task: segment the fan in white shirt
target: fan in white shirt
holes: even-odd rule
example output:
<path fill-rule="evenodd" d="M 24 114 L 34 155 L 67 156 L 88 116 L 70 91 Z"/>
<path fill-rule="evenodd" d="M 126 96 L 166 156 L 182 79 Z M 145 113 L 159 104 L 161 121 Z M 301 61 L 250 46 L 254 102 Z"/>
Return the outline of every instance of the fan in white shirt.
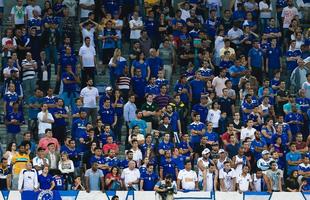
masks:
<path fill-rule="evenodd" d="M 21 170 L 20 175 L 19 173 L 18 186 L 18 190 L 21 191 L 33 191 L 39 189 L 38 176 L 36 170 L 32 168 L 32 164 L 30 162 L 26 164 L 26 169 Z"/>
<path fill-rule="evenodd" d="M 198 188 L 198 179 L 197 175 L 195 171 L 191 170 L 192 168 L 191 162 L 192 161 L 189 160 L 185 161 L 185 169 L 179 171 L 177 179 L 177 187 L 179 191 L 182 187 L 183 190 L 197 190 Z"/>
<path fill-rule="evenodd" d="M 252 178 L 250 174 L 249 173 L 249 167 L 245 165 L 246 166 L 243 166 L 242 172 L 237 178 L 237 187 L 239 192 L 242 193 L 240 192 L 245 192 L 249 191 L 250 188 L 253 189 Z"/>
<path fill-rule="evenodd" d="M 219 171 L 220 186 L 220 190 L 224 192 L 231 191 L 235 191 L 236 179 L 235 173 L 234 169 L 231 168 L 231 165 L 229 161 L 226 161 L 224 164 L 224 168 Z"/>
<path fill-rule="evenodd" d="M 256 129 L 252 127 L 253 125 L 253 120 L 248 120 L 247 125 L 247 127 L 241 129 L 240 138 L 241 141 L 244 141 L 247 137 L 251 138 L 251 142 L 252 141 L 255 139 L 255 135 Z"/>

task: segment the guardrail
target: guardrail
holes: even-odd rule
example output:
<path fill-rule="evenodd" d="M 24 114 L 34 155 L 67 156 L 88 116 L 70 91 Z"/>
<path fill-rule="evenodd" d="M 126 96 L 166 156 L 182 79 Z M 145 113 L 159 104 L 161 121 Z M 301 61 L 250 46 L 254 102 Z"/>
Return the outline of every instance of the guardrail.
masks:
<path fill-rule="evenodd" d="M 310 200 L 310 192 L 300 193 L 302 192 L 275 192 L 271 193 L 263 192 L 246 192 L 242 193 L 236 192 L 178 192 L 175 196 L 176 200 L 236 200 Z M 154 191 L 114 191 L 108 191 L 104 193 L 100 191 L 93 191 L 89 193 L 82 191 L 59 191 L 62 200 L 111 200 L 112 196 L 118 195 L 120 200 L 158 200 L 158 196 L 156 196 Z M 0 200 L 28 200 L 24 198 L 22 199 L 20 191 L 0 191 Z M 59 200 L 50 197 L 51 193 L 46 191 L 42 191 L 38 194 L 30 196 L 30 200 Z"/>

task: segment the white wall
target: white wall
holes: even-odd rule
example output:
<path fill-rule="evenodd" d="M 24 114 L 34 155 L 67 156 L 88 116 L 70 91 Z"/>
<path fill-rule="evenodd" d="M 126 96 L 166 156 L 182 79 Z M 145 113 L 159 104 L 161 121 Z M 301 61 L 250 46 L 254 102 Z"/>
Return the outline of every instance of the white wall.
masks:
<path fill-rule="evenodd" d="M 274 192 L 270 200 L 310 200 L 310 195 L 302 195 L 302 193 Z M 175 197 L 176 199 L 191 200 L 212 200 L 211 193 L 205 192 L 191 192 L 185 193 L 179 192 Z M 108 200 L 106 194 L 99 191 L 88 193 L 84 192 L 80 192 L 76 200 Z M 243 200 L 243 194 L 236 192 L 215 192 L 215 200 Z M 154 190 L 149 192 L 135 192 L 135 200 L 156 200 Z M 268 200 L 270 196 L 266 195 L 261 196 L 257 195 L 258 196 L 246 196 L 244 200 Z M 8 200 L 19 200 L 21 199 L 19 191 L 11 191 Z M 120 198 L 120 200 L 125 200 L 127 193 L 126 191 L 118 191 L 117 194 Z M 63 200 L 73 200 L 76 198 L 68 197 L 62 197 Z M 0 200 L 5 200 L 2 195 L 0 192 Z M 132 200 L 132 198 L 127 199 Z"/>

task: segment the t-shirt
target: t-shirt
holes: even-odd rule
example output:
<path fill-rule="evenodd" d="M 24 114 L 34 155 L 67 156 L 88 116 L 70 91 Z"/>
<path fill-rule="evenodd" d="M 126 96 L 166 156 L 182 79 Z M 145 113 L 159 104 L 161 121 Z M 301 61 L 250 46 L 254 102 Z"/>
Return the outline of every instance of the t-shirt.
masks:
<path fill-rule="evenodd" d="M 139 170 L 135 168 L 136 169 L 130 170 L 129 168 L 125 168 L 127 169 L 124 169 L 121 175 L 121 177 L 124 181 L 124 182 L 127 187 L 129 182 L 133 182 L 139 179 L 140 178 L 140 174 Z"/>
<path fill-rule="evenodd" d="M 283 23 L 283 28 L 289 28 L 290 25 L 292 20 L 297 14 L 298 17 L 298 11 L 296 7 L 289 8 L 288 6 L 286 7 L 282 10 L 282 12 L 281 17 L 284 18 Z"/>
<path fill-rule="evenodd" d="M 94 0 L 80 0 L 79 3 L 80 5 L 83 4 L 87 6 L 95 5 L 95 4 Z M 89 13 L 93 11 L 85 9 L 81 9 L 80 17 L 83 18 L 87 18 Z"/>
<path fill-rule="evenodd" d="M 85 177 L 88 177 L 89 179 L 89 187 L 91 188 L 88 188 L 92 191 L 100 190 L 100 182 L 102 181 L 100 181 L 103 176 L 104 176 L 102 170 L 97 169 L 95 172 L 91 169 L 87 169 L 85 173 Z"/>
<path fill-rule="evenodd" d="M 159 177 L 156 173 L 152 173 L 150 174 L 146 172 L 141 174 L 141 178 L 140 179 L 144 181 L 143 186 L 143 190 L 146 191 L 153 191 L 154 187 L 157 182 L 159 178 Z"/>
<path fill-rule="evenodd" d="M 85 67 L 95 67 L 95 58 L 94 58 L 96 55 L 96 51 L 94 47 L 90 45 L 88 48 L 86 45 L 84 45 L 80 48 L 79 52 L 79 56 L 83 57 L 82 58 L 82 66 Z"/>
<path fill-rule="evenodd" d="M 37 118 L 39 123 L 38 126 L 38 134 L 45 134 L 45 130 L 47 129 L 51 129 L 52 128 L 52 124 L 51 123 L 43 122 L 43 117 L 45 113 L 43 113 L 42 111 L 38 113 Z M 48 113 L 47 115 L 47 119 L 50 120 L 54 121 L 54 119 L 51 113 Z"/>
<path fill-rule="evenodd" d="M 229 171 L 225 171 L 225 169 L 224 168 L 219 171 L 219 179 L 223 179 L 225 187 L 227 191 L 232 191 L 233 187 L 232 182 L 233 184 L 233 178 L 236 178 L 234 169 L 230 169 Z"/>
<path fill-rule="evenodd" d="M 96 98 L 99 97 L 99 93 L 97 88 L 96 87 L 92 87 L 90 88 L 87 87 L 83 88 L 80 94 L 81 97 L 83 97 L 83 104 L 85 108 L 96 108 L 97 101 Z"/>
<path fill-rule="evenodd" d="M 269 179 L 271 179 L 272 183 L 272 187 L 271 185 L 272 190 L 278 191 L 280 189 L 279 186 L 279 182 L 280 178 L 283 178 L 283 171 L 279 169 L 278 169 L 274 171 L 273 172 L 270 168 L 270 170 L 268 170 L 267 169 L 266 174 Z"/>
<path fill-rule="evenodd" d="M 249 191 L 249 185 L 252 181 L 252 179 L 249 173 L 245 176 L 244 177 L 241 173 L 237 178 L 237 182 L 239 185 L 239 190 L 243 192 L 248 191 Z"/>
<path fill-rule="evenodd" d="M 181 170 L 178 174 L 178 177 L 177 177 L 180 181 L 181 179 L 182 184 L 182 188 L 186 190 L 194 190 L 195 188 L 195 182 L 199 181 L 198 180 L 198 178 L 196 172 L 192 170 L 188 171 L 185 169 Z"/>
<path fill-rule="evenodd" d="M 15 25 L 18 25 L 25 24 L 25 20 L 24 20 L 25 18 L 24 17 L 26 13 L 25 12 L 25 8 L 22 6 L 20 7 L 16 5 L 17 6 L 12 7 L 11 11 L 11 15 L 15 15 L 14 16 Z"/>

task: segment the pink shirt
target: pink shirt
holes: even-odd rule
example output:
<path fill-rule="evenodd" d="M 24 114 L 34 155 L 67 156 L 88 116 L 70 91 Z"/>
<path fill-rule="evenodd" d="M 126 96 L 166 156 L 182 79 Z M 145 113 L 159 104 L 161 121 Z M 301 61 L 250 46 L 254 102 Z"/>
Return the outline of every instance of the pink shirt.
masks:
<path fill-rule="evenodd" d="M 55 145 L 56 151 L 60 149 L 59 143 L 57 139 L 55 138 L 49 138 L 45 137 L 41 139 L 40 139 L 38 147 L 44 148 L 47 153 L 48 149 L 47 147 L 49 143 L 54 143 Z"/>

